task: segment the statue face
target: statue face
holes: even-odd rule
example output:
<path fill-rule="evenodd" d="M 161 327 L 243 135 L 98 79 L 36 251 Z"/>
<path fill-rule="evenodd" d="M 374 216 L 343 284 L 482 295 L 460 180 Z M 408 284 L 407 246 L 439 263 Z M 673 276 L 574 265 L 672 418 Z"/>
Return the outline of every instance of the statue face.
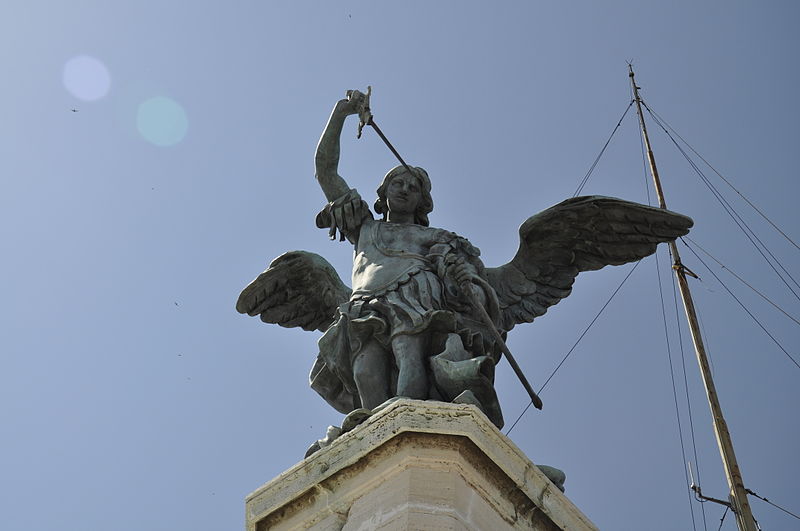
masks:
<path fill-rule="evenodd" d="M 386 199 L 388 208 L 390 212 L 402 214 L 413 214 L 416 210 L 420 202 L 422 194 L 419 183 L 417 178 L 407 173 L 404 173 L 392 179 L 386 190 Z"/>

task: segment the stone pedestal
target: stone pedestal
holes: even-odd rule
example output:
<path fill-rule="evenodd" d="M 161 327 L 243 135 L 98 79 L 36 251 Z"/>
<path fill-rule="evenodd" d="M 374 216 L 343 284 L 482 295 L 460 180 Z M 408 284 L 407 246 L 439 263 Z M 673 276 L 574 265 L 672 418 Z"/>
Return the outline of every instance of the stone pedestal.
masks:
<path fill-rule="evenodd" d="M 303 529 L 348 531 L 367 530 L 593 530 L 597 529 L 535 465 L 474 406 L 411 400 L 398 400 L 372 416 L 362 424 L 252 493 L 246 499 L 246 531 Z"/>

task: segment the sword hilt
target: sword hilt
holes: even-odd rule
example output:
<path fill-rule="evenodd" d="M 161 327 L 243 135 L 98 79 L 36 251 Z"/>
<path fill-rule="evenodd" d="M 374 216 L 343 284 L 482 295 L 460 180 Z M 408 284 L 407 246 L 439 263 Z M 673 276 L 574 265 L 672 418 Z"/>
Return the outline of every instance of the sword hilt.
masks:
<path fill-rule="evenodd" d="M 357 138 L 361 138 L 363 127 L 370 124 L 372 121 L 372 115 L 370 107 L 371 86 L 367 86 L 367 93 L 360 93 L 360 91 L 348 90 L 345 95 L 349 101 L 356 93 L 362 94 L 364 96 L 361 101 L 358 107 L 359 124 L 358 129 Z"/>
<path fill-rule="evenodd" d="M 362 94 L 363 97 L 358 107 L 359 122 L 358 129 L 357 138 L 361 138 L 363 127 L 366 125 L 372 126 L 375 131 L 407 171 L 413 175 L 414 173 L 380 129 L 374 121 L 370 106 L 371 86 L 367 86 L 367 93 L 363 93 L 353 90 L 348 90 L 346 94 L 349 101 L 356 93 Z"/>

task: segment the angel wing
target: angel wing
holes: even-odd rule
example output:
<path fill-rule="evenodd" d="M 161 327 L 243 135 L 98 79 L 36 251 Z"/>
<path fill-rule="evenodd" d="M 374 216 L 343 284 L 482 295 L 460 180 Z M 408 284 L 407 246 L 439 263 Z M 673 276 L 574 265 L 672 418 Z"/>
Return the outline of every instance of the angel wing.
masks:
<path fill-rule="evenodd" d="M 547 309 L 569 295 L 574 281 L 579 272 L 599 269 L 607 265 L 619 265 L 641 259 L 655 252 L 658 243 L 671 241 L 687 233 L 694 222 L 689 217 L 666 210 L 608 197 L 596 196 L 584 196 L 566 200 L 529 218 L 519 227 L 520 246 L 513 259 L 502 267 L 486 269 L 488 280 L 497 293 L 502 313 L 501 327 L 507 331 L 522 322 L 532 322 L 534 318 L 543 315 Z"/>
<path fill-rule="evenodd" d="M 260 314 L 261 320 L 268 323 L 274 323 L 284 327 L 299 327 L 307 331 L 317 330 L 325 331 L 333 321 L 337 307 L 349 299 L 351 291 L 341 280 L 333 266 L 322 257 L 314 253 L 303 251 L 292 251 L 283 254 L 272 261 L 267 270 L 262 273 L 241 292 L 236 305 L 237 311 L 253 316 Z"/>

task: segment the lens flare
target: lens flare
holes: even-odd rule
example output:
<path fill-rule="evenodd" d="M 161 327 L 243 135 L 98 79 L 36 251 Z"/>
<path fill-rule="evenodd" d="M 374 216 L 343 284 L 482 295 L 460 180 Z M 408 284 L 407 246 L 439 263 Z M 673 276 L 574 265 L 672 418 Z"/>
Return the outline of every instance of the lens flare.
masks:
<path fill-rule="evenodd" d="M 158 146 L 172 146 L 182 141 L 188 131 L 188 121 L 186 113 L 181 105 L 168 97 L 158 96 L 144 101 L 138 106 L 137 117 L 137 127 L 139 132 L 146 141 Z"/>
<path fill-rule="evenodd" d="M 81 55 L 69 59 L 65 64 L 63 69 L 62 80 L 65 87 L 76 98 L 86 101 L 93 101 L 105 97 L 110 89 L 111 80 L 109 72 L 105 65 L 98 59 L 85 55 Z"/>

